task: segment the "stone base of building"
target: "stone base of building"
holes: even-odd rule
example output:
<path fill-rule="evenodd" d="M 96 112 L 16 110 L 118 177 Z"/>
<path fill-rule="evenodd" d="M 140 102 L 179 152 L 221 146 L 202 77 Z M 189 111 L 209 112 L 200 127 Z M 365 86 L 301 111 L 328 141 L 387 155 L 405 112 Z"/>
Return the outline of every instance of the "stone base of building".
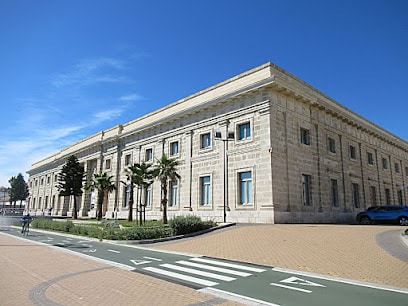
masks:
<path fill-rule="evenodd" d="M 275 212 L 275 223 L 283 224 L 288 223 L 305 224 L 309 223 L 331 224 L 351 224 L 355 223 L 355 213 L 323 212 Z"/>

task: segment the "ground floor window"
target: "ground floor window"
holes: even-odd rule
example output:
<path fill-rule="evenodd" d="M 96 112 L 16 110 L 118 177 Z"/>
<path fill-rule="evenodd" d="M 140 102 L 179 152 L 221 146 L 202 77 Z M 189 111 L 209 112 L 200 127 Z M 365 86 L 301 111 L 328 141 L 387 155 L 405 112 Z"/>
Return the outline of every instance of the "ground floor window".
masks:
<path fill-rule="evenodd" d="M 242 205 L 246 205 L 251 204 L 253 203 L 252 186 L 252 173 L 253 172 L 249 171 L 247 172 L 243 172 L 239 173 L 239 178 L 240 198 L 240 202 L 238 202 Z"/>
<path fill-rule="evenodd" d="M 148 185 L 145 189 L 145 205 L 146 207 L 150 207 L 151 205 L 152 186 L 152 184 Z"/>
<path fill-rule="evenodd" d="M 339 205 L 338 188 L 338 184 L 336 179 L 332 179 L 330 180 L 330 184 L 331 198 L 332 204 L 334 207 L 338 207 Z"/>
<path fill-rule="evenodd" d="M 352 183 L 352 189 L 353 203 L 355 208 L 359 208 L 360 206 L 360 193 L 359 189 L 360 189 L 358 184 L 356 183 Z"/>
<path fill-rule="evenodd" d="M 171 193 L 170 197 L 170 201 L 169 206 L 174 207 L 178 205 L 178 190 L 179 188 L 178 181 L 172 181 L 170 185 L 171 185 L 171 188 L 170 193 Z"/>
<path fill-rule="evenodd" d="M 370 206 L 377 206 L 377 198 L 376 187 L 374 186 L 370 186 Z"/>
<path fill-rule="evenodd" d="M 307 206 L 311 206 L 312 205 L 311 186 L 311 177 L 310 175 L 302 174 L 302 185 L 303 201 L 303 205 Z"/>
<path fill-rule="evenodd" d="M 205 176 L 200 178 L 200 185 L 201 195 L 200 204 L 204 206 L 211 205 L 211 177 L 209 176 Z"/>
<path fill-rule="evenodd" d="M 125 194 L 124 198 L 123 207 L 128 207 L 129 205 L 131 190 L 131 186 L 126 186 L 124 190 L 124 196 Z"/>
<path fill-rule="evenodd" d="M 385 195 L 386 199 L 384 200 L 386 200 L 386 204 L 391 204 L 391 193 L 389 188 L 385 188 Z"/>

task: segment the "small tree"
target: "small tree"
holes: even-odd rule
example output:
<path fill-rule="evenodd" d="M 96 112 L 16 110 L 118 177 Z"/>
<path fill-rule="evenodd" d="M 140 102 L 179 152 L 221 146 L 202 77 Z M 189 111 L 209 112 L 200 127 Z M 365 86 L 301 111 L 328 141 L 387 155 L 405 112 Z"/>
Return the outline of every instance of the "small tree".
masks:
<path fill-rule="evenodd" d="M 10 202 L 14 203 L 14 209 L 16 205 L 16 201 L 20 201 L 20 207 L 21 209 L 23 199 L 25 201 L 29 194 L 29 191 L 28 186 L 24 179 L 23 175 L 20 173 L 15 177 L 9 178 L 9 182 L 11 187 L 9 190 Z"/>
<path fill-rule="evenodd" d="M 112 180 L 113 176 L 108 176 L 107 172 L 102 172 L 98 174 L 96 173 L 86 187 L 86 189 L 89 189 L 94 190 L 94 189 L 98 190 L 98 192 L 97 215 L 96 213 L 97 220 L 101 220 L 102 218 L 103 205 L 108 199 L 108 194 L 117 188 L 115 186 Z"/>
<path fill-rule="evenodd" d="M 61 171 L 58 176 L 58 183 L 57 187 L 59 191 L 60 196 L 74 196 L 73 218 L 77 220 L 77 197 L 82 195 L 83 191 L 82 190 L 84 177 L 85 175 L 83 166 L 80 165 L 76 156 L 72 154 L 67 160 Z"/>
<path fill-rule="evenodd" d="M 153 169 L 150 169 L 151 165 L 144 162 L 140 163 L 135 163 L 134 165 L 130 166 L 125 169 L 126 174 L 128 183 L 127 185 L 130 186 L 129 208 L 128 221 L 133 221 L 133 211 L 134 197 L 133 192 L 134 194 L 134 186 L 139 186 L 142 190 L 151 184 L 155 176 L 155 173 Z"/>
<path fill-rule="evenodd" d="M 179 164 L 176 159 L 168 158 L 164 153 L 161 158 L 156 161 L 155 170 L 155 176 L 160 180 L 161 184 L 161 192 L 162 196 L 161 203 L 163 211 L 163 218 L 162 222 L 166 224 L 168 223 L 167 216 L 167 206 L 168 198 L 167 200 L 168 188 L 168 180 L 175 180 L 181 177 L 177 172 L 176 168 Z"/>

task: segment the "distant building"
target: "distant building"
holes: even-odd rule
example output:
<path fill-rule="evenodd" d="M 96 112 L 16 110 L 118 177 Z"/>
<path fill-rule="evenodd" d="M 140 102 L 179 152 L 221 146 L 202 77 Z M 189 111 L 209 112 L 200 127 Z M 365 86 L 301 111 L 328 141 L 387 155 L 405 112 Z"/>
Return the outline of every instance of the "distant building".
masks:
<path fill-rule="evenodd" d="M 388 203 L 407 204 L 408 143 L 346 108 L 314 88 L 271 63 L 267 63 L 133 121 L 96 134 L 34 164 L 28 172 L 30 193 L 28 204 L 30 211 L 40 213 L 52 208 L 52 215 L 72 215 L 72 200 L 58 196 L 56 185 L 57 176 L 68 156 L 75 154 L 84 166 L 88 179 L 96 172 L 107 171 L 115 178 L 117 190 L 109 195 L 109 202 L 103 210 L 106 217 L 126 218 L 128 211 L 129 189 L 119 181 L 126 181 L 125 167 L 136 162 L 153 162 L 164 153 L 180 161 L 178 172 L 181 176 L 180 180 L 169 183 L 169 216 L 192 214 L 222 222 L 225 208 L 227 222 L 276 223 L 322 223 L 353 222 L 356 213 L 368 207 Z M 146 219 L 160 219 L 162 215 L 160 204 L 160 183 L 156 181 L 141 193 L 141 201 L 146 204 Z M 84 191 L 79 209 L 79 216 L 95 216 L 96 193 Z"/>

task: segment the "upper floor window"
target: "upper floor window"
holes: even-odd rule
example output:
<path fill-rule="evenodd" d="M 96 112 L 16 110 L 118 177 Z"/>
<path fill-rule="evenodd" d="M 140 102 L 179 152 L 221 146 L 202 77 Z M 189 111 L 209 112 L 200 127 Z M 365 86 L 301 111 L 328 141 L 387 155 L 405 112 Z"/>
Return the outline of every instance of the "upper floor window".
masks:
<path fill-rule="evenodd" d="M 300 128 L 300 137 L 301 143 L 306 145 L 310 145 L 310 131 L 308 129 Z"/>
<path fill-rule="evenodd" d="M 352 193 L 354 206 L 355 208 L 359 208 L 360 206 L 360 188 L 359 184 L 355 183 L 352 183 Z"/>
<path fill-rule="evenodd" d="M 241 140 L 250 139 L 251 137 L 251 131 L 250 122 L 245 122 L 247 123 L 239 124 L 238 127 L 238 139 Z"/>
<path fill-rule="evenodd" d="M 356 147 L 352 145 L 350 145 L 349 148 L 350 159 L 354 159 L 355 161 L 356 157 Z"/>
<path fill-rule="evenodd" d="M 388 169 L 388 162 L 386 158 L 382 158 L 382 166 L 384 170 Z"/>
<path fill-rule="evenodd" d="M 170 155 L 173 156 L 178 155 L 179 153 L 179 144 L 177 140 L 176 142 L 174 142 L 170 143 Z"/>
<path fill-rule="evenodd" d="M 112 160 L 108 159 L 105 161 L 105 169 L 110 169 L 111 167 L 111 161 Z"/>
<path fill-rule="evenodd" d="M 400 168 L 398 163 L 395 163 L 394 168 L 395 166 L 395 171 L 396 173 L 400 173 Z"/>
<path fill-rule="evenodd" d="M 405 167 L 405 175 L 408 176 L 408 167 Z"/>
<path fill-rule="evenodd" d="M 368 163 L 369 165 L 373 165 L 374 163 L 373 154 L 371 152 L 367 152 L 367 157 Z"/>
<path fill-rule="evenodd" d="M 131 165 L 131 155 L 129 154 L 128 153 L 125 157 L 125 166 L 127 166 Z"/>
<path fill-rule="evenodd" d="M 333 138 L 329 138 L 328 141 L 328 146 L 329 152 L 334 153 L 336 153 L 336 144 L 334 139 Z"/>
<path fill-rule="evenodd" d="M 152 161 L 153 159 L 153 151 L 150 147 L 149 149 L 146 149 L 145 154 L 145 160 L 148 161 Z"/>
<path fill-rule="evenodd" d="M 47 184 L 51 184 L 50 183 L 51 176 L 48 176 L 47 179 Z"/>
<path fill-rule="evenodd" d="M 210 148 L 211 146 L 211 135 L 210 133 L 200 134 L 200 148 L 203 149 Z"/>

